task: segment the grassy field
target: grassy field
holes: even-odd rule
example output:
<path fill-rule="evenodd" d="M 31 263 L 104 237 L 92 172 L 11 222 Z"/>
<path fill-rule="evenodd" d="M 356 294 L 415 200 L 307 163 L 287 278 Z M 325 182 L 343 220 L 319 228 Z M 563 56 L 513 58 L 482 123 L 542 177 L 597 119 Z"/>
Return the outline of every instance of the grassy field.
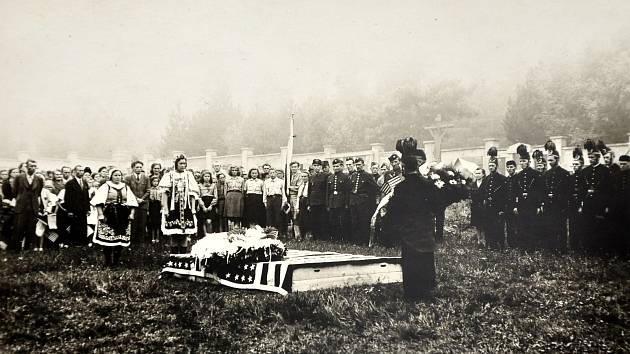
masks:
<path fill-rule="evenodd" d="M 368 286 L 290 294 L 286 297 L 255 291 L 238 291 L 207 284 L 157 278 L 166 256 L 163 249 L 129 250 L 124 254 L 125 268 L 113 270 L 102 269 L 100 251 L 93 249 L 76 249 L 40 254 L 26 253 L 20 261 L 14 256 L 0 255 L 0 352 L 246 352 L 291 353 L 435 351 L 441 352 L 496 351 L 526 351 L 611 352 L 630 351 L 630 262 L 605 260 L 574 255 L 559 256 L 546 253 L 527 254 L 518 250 L 490 251 L 476 248 L 470 242 L 470 233 L 449 217 L 447 221 L 447 242 L 437 252 L 438 285 L 435 300 L 411 305 L 403 301 L 402 284 Z M 365 254 L 398 255 L 395 249 L 353 247 L 321 242 L 306 241 L 301 243 L 288 243 L 289 248 L 339 251 Z"/>

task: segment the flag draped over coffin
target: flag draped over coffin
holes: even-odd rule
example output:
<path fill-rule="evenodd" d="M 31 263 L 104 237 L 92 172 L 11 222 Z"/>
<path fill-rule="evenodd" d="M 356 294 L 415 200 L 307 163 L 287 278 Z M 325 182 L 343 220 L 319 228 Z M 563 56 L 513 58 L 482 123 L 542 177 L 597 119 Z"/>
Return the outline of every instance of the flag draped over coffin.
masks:
<path fill-rule="evenodd" d="M 399 263 L 400 257 L 382 257 L 324 252 L 297 250 L 289 250 L 286 257 L 282 261 L 262 262 L 243 264 L 228 263 L 224 264 L 204 264 L 203 260 L 190 255 L 171 255 L 168 262 L 162 272 L 192 278 L 196 280 L 210 280 L 225 286 L 238 289 L 251 289 L 269 291 L 285 295 L 292 291 L 292 275 L 294 270 L 307 267 L 321 267 L 346 264 L 354 265 L 384 261 L 391 263 Z"/>

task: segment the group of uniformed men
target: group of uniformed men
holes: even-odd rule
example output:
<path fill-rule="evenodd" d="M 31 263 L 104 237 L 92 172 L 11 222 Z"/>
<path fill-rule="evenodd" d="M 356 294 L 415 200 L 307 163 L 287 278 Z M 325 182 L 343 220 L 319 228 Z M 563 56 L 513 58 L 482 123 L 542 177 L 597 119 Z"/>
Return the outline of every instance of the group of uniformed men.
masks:
<path fill-rule="evenodd" d="M 310 212 L 310 223 L 314 239 L 322 240 L 344 241 L 359 244 L 368 244 L 370 221 L 376 207 L 376 199 L 379 188 L 373 175 L 365 170 L 365 162 L 361 157 L 346 162 L 344 171 L 344 161 L 340 159 L 333 159 L 332 164 L 332 173 L 323 171 L 322 166 L 326 163 L 318 159 L 313 160 L 312 165 L 314 170 L 310 178 L 308 186 L 308 208 Z"/>
<path fill-rule="evenodd" d="M 601 140 L 596 143 L 589 138 L 584 145 L 589 163 L 586 167 L 581 147 L 576 147 L 573 152 L 572 171 L 568 171 L 559 166 L 559 154 L 553 142 L 549 141 L 544 145 L 545 152 L 536 149 L 531 156 L 524 144 L 517 148 L 520 169 L 517 173 L 517 162 L 513 160 L 506 161 L 507 177 L 497 172 L 498 163 L 496 147 L 489 150 L 488 174 L 480 184 L 472 203 L 479 203 L 481 226 L 488 247 L 499 248 L 506 246 L 533 249 L 550 249 L 564 253 L 568 248 L 589 253 L 627 254 L 630 235 L 628 224 L 630 217 L 630 155 L 620 155 L 619 164 L 614 162 L 614 153 Z M 533 156 L 536 169 L 530 166 Z"/>

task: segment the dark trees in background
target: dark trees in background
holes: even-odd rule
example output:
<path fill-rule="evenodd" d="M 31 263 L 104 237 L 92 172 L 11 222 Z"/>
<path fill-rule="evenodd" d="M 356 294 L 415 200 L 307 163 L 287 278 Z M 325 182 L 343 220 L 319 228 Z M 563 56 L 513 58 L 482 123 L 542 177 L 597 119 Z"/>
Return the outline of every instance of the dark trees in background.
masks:
<path fill-rule="evenodd" d="M 530 72 L 527 79 L 517 89 L 515 97 L 509 101 L 506 114 L 503 122 L 506 135 L 511 142 L 523 141 L 530 143 L 543 143 L 547 137 L 554 135 L 568 135 L 573 143 L 580 143 L 587 137 L 598 137 L 610 142 L 622 142 L 627 140 L 626 134 L 630 129 L 630 36 L 624 40 L 617 40 L 614 47 L 605 49 L 599 48 L 588 50 L 588 55 L 573 66 L 559 64 L 537 67 Z"/>

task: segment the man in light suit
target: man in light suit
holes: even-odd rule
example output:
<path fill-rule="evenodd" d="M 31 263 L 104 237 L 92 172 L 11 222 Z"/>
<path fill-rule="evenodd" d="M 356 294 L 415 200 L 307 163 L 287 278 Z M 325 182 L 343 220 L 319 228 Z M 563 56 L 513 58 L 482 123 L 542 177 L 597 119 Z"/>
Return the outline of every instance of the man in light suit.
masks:
<path fill-rule="evenodd" d="M 37 220 L 36 217 L 40 207 L 39 199 L 44 183 L 43 179 L 35 173 L 37 168 L 37 164 L 34 160 L 30 159 L 26 163 L 26 173 L 18 175 L 14 181 L 13 188 L 16 197 L 15 216 L 15 232 L 11 240 L 11 249 L 15 251 L 19 251 L 21 247 L 21 240 L 25 239 L 24 249 L 37 248 L 35 229 Z"/>
<path fill-rule="evenodd" d="M 89 186 L 83 178 L 85 171 L 81 164 L 74 167 L 74 177 L 67 181 L 65 186 L 64 203 L 70 227 L 69 238 L 66 243 L 72 245 L 85 245 L 88 243 L 87 232 L 87 219 L 90 209 Z"/>
<path fill-rule="evenodd" d="M 149 179 L 143 171 L 143 162 L 139 161 L 135 161 L 131 163 L 132 172 L 130 175 L 126 176 L 124 181 L 130 188 L 134 194 L 138 202 L 138 208 L 136 208 L 134 218 L 131 223 L 131 233 L 132 243 L 139 244 L 144 244 L 146 236 L 146 230 L 148 206 L 148 200 L 150 185 Z"/>

